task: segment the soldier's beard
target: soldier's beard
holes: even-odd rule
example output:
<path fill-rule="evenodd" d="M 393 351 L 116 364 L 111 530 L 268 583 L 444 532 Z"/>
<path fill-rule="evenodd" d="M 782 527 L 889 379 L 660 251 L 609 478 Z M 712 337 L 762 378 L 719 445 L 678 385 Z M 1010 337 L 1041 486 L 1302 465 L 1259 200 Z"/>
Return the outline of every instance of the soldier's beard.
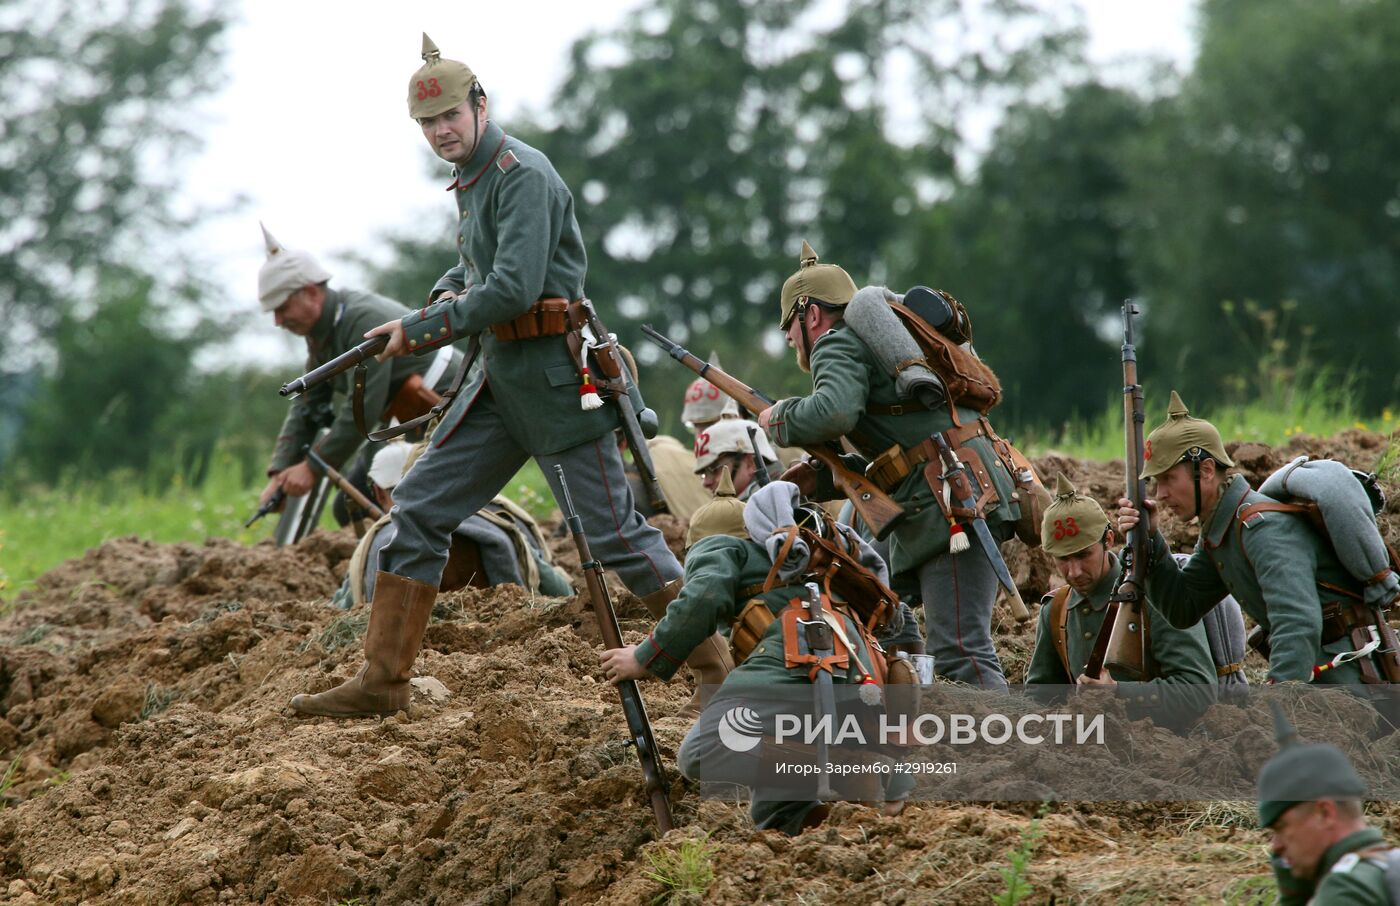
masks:
<path fill-rule="evenodd" d="M 795 352 L 798 366 L 804 372 L 811 373 L 810 362 L 804 350 L 800 346 L 795 348 Z"/>

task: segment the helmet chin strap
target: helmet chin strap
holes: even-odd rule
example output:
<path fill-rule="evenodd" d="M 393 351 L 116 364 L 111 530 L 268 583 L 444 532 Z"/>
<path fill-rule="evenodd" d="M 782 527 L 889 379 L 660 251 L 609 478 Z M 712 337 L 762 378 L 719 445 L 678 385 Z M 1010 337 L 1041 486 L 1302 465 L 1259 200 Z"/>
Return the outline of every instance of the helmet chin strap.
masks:
<path fill-rule="evenodd" d="M 1201 452 L 1199 448 L 1194 448 L 1187 453 L 1192 465 L 1192 470 L 1195 500 L 1195 508 L 1193 516 L 1198 517 L 1201 515 L 1201 510 L 1202 498 L 1200 480 L 1200 466 Z"/>
<path fill-rule="evenodd" d="M 795 316 L 799 318 L 801 328 L 800 332 L 803 346 L 804 353 L 809 369 L 811 364 L 812 343 L 805 317 L 810 307 L 810 303 L 806 301 L 801 301 L 796 304 Z"/>

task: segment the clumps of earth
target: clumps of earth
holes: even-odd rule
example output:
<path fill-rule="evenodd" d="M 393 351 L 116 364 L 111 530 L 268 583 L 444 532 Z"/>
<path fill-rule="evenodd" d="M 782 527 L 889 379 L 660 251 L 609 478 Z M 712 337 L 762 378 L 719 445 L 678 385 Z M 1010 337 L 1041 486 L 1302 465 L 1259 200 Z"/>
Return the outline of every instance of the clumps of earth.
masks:
<path fill-rule="evenodd" d="M 514 585 L 442 596 L 418 662 L 413 707 L 389 719 L 297 720 L 286 705 L 295 692 L 328 688 L 358 669 L 366 614 L 328 608 L 355 544 L 348 533 L 318 533 L 290 549 L 212 539 L 204 544 L 158 545 L 132 538 L 115 539 L 51 571 L 22 593 L 0 625 L 0 904 L 127 903 L 426 904 L 865 902 L 928 904 L 984 903 L 1009 889 L 1008 872 L 1033 889 L 1030 902 L 1244 902 L 1269 888 L 1264 836 L 1254 827 L 1252 802 L 1167 799 L 1039 803 L 1032 783 L 1024 801 L 914 803 L 897 819 L 856 804 L 839 804 L 822 827 L 794 839 L 753 829 L 744 802 L 702 799 L 675 777 L 674 757 L 689 723 L 678 714 L 690 695 L 685 681 L 642 686 L 672 778 L 677 830 L 658 839 L 615 693 L 598 675 L 600 640 L 585 600 L 536 598 Z M 1371 470 L 1387 450 L 1387 437 L 1353 430 L 1331 439 L 1296 438 L 1285 448 L 1235 444 L 1230 452 L 1253 484 L 1299 453 L 1333 457 Z M 1231 763 L 1257 766 L 1274 750 L 1269 729 L 1217 704 L 1197 729 Z M 1082 462 L 1050 453 L 1035 462 L 1048 481 L 1061 470 L 1083 491 L 1109 504 L 1123 485 L 1122 464 Z M 1026 601 L 1034 602 L 1056 583 L 1048 557 L 1010 542 L 1004 549 Z M 1035 623 L 1017 624 L 1000 604 L 994 630 L 1011 680 L 1023 677 Z M 1143 772 L 1172 767 L 1180 741 L 1141 723 L 1114 728 L 1136 744 Z M 625 638 L 639 641 L 650 624 L 643 607 L 613 582 Z M 1400 507 L 1393 500 L 1381 520 L 1388 541 L 1400 547 Z M 577 578 L 579 564 L 567 537 L 554 537 L 557 560 Z M 1400 808 L 1380 803 L 1372 819 L 1389 832 L 1400 829 Z M 1164 527 L 1176 549 L 1189 550 L 1195 529 L 1168 521 Z M 1302 715 L 1303 736 L 1325 738 L 1330 714 Z M 661 526 L 678 545 L 682 526 L 660 516 Z M 1025 767 L 1006 763 L 1008 784 Z"/>

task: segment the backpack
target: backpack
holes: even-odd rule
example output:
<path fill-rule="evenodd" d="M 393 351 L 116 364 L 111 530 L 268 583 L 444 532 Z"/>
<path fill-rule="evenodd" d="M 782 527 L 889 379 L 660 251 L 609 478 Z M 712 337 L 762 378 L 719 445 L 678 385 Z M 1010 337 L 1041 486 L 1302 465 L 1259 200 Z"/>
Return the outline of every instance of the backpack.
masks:
<path fill-rule="evenodd" d="M 1002 400 L 1002 388 L 993 370 L 972 351 L 972 335 L 970 319 L 964 306 L 947 292 L 917 287 L 904 296 L 905 302 L 889 303 L 918 345 L 928 366 L 942 381 L 950 411 L 955 406 L 963 406 L 977 410 L 984 415 Z M 919 302 L 937 302 L 942 310 L 951 312 L 950 321 L 956 325 L 951 337 L 938 330 L 925 316 L 931 307 Z M 918 304 L 917 310 L 910 306 L 909 301 Z"/>
<path fill-rule="evenodd" d="M 1382 609 L 1392 606 L 1400 595 L 1400 560 L 1381 535 L 1375 517 L 1384 508 L 1385 497 L 1373 474 L 1362 473 L 1334 460 L 1311 460 L 1306 456 L 1300 456 L 1272 474 L 1260 486 L 1258 492 L 1272 500 L 1243 506 L 1236 512 L 1235 517 L 1242 531 L 1261 512 L 1291 512 L 1303 515 L 1330 545 L 1342 566 L 1363 586 L 1363 602 Z"/>

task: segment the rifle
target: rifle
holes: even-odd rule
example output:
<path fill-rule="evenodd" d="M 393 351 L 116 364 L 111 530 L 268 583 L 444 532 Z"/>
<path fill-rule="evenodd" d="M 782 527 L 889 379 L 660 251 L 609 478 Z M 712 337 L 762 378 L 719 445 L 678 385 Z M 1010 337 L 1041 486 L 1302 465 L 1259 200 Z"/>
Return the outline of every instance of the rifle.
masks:
<path fill-rule="evenodd" d="M 298 378 L 282 386 L 279 391 L 280 396 L 295 398 L 311 388 L 330 379 L 367 359 L 382 352 L 387 345 L 389 335 L 383 334 L 367 340 Z"/>
<path fill-rule="evenodd" d="M 999 582 L 1006 591 L 1013 615 L 1019 623 L 1029 619 L 1030 615 L 1009 572 L 998 545 L 992 536 L 984 518 L 977 512 L 977 502 L 981 495 L 981 489 L 973 472 L 966 464 L 960 461 L 942 432 L 936 432 L 931 436 L 938 448 L 944 471 L 940 478 L 950 489 L 958 510 L 966 511 L 965 516 L 997 576 Z"/>
<path fill-rule="evenodd" d="M 1144 643 L 1147 617 L 1144 608 L 1147 574 L 1153 530 L 1149 511 L 1145 508 L 1146 481 L 1140 478 L 1144 462 L 1144 424 L 1143 391 L 1139 382 L 1131 317 L 1139 312 L 1130 300 L 1122 305 L 1123 331 L 1122 357 L 1124 382 L 1125 464 L 1126 495 L 1139 514 L 1139 524 L 1128 533 L 1121 557 L 1121 571 L 1109 602 L 1104 621 L 1084 673 L 1091 677 L 1099 677 L 1105 664 L 1135 680 L 1146 680 Z"/>
<path fill-rule="evenodd" d="M 834 443 L 803 447 L 818 462 L 831 470 L 836 487 L 850 499 L 858 513 L 877 538 L 884 538 L 905 514 L 902 507 L 865 477 L 847 468 L 840 458 L 842 450 Z M 774 400 L 728 374 L 718 367 L 707 363 L 647 324 L 640 328 L 645 335 L 679 362 L 735 399 L 740 406 L 757 413 L 773 405 Z"/>
<path fill-rule="evenodd" d="M 257 509 L 255 513 L 247 519 L 243 525 L 245 529 L 252 527 L 255 523 L 268 514 L 277 510 L 286 498 L 285 492 L 280 486 L 269 499 Z"/>
<path fill-rule="evenodd" d="M 627 680 L 616 684 L 630 735 L 629 744 L 635 746 L 643 773 L 645 786 L 660 832 L 664 835 L 674 827 L 667 794 L 668 784 L 641 693 L 635 680 Z M 561 508 L 578 552 L 589 596 L 605 647 L 609 650 L 623 647 L 616 615 L 605 584 L 602 564 L 592 557 L 580 517 L 574 509 L 563 467 L 555 464 L 554 469 L 559 481 Z"/>
<path fill-rule="evenodd" d="M 764 487 L 772 480 L 769 474 L 767 465 L 759 451 L 756 440 L 758 430 L 754 427 L 748 427 L 747 432 L 751 445 L 751 453 L 755 467 L 754 480 L 759 487 Z"/>
<path fill-rule="evenodd" d="M 649 503 L 653 511 L 660 513 L 670 513 L 669 507 L 662 493 L 648 446 L 635 409 L 627 390 L 630 376 L 619 350 L 615 336 L 609 333 L 599 318 L 590 299 L 584 298 L 580 302 L 588 326 L 595 338 L 594 357 L 604 378 L 617 383 L 618 392 L 611 395 L 618 409 L 619 425 L 636 465 Z"/>
<path fill-rule="evenodd" d="M 807 600 L 808 619 L 797 619 L 797 626 L 801 631 L 801 645 L 807 650 L 800 653 L 817 656 L 821 665 L 834 655 L 834 632 L 824 615 L 820 588 L 817 583 L 809 582 L 804 584 Z M 819 666 L 815 670 L 813 695 L 818 719 L 836 727 L 839 723 L 836 713 L 832 672 Z M 818 788 L 817 797 L 823 801 L 835 798 L 830 779 L 831 775 L 824 769 L 830 758 L 829 743 L 825 733 L 817 735 Z M 857 654 L 853 651 L 848 655 L 854 660 Z"/>
<path fill-rule="evenodd" d="M 378 519 L 385 515 L 383 511 L 357 488 L 341 473 L 332 467 L 313 449 L 307 448 L 307 455 L 325 474 L 336 486 L 374 519 Z"/>

